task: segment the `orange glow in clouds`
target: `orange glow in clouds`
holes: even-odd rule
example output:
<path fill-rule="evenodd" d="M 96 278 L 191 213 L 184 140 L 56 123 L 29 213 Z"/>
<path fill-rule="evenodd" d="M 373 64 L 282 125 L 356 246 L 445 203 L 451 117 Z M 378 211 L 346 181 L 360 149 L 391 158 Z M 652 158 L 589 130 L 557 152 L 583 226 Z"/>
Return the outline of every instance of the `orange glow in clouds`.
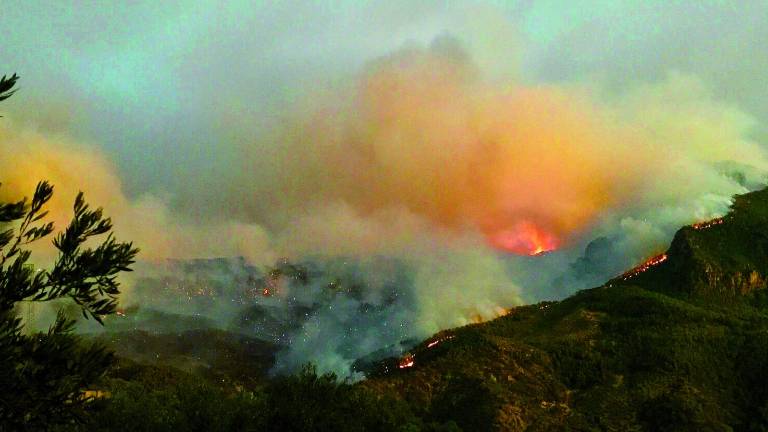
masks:
<path fill-rule="evenodd" d="M 366 216 L 390 208 L 404 209 L 439 227 L 455 231 L 471 228 L 482 233 L 490 246 L 515 254 L 534 255 L 552 250 L 568 242 L 571 236 L 587 226 L 608 207 L 615 204 L 631 170 L 625 164 L 640 164 L 642 156 L 625 150 L 631 141 L 612 130 L 611 121 L 577 91 L 572 92 L 554 87 L 496 86 L 484 83 L 462 59 L 428 52 L 406 51 L 381 60 L 367 68 L 347 105 L 327 101 L 283 142 L 295 139 L 288 161 L 297 166 L 286 171 L 297 173 L 288 178 L 311 177 L 313 182 L 301 188 L 285 188 L 302 196 L 291 197 L 301 203 L 341 200 Z M 301 151 L 311 145 L 313 152 Z"/>
<path fill-rule="evenodd" d="M 510 229 L 500 230 L 486 234 L 491 244 L 498 249 L 521 255 L 537 255 L 554 250 L 559 246 L 559 240 L 552 234 L 543 230 L 530 222 L 520 222 Z"/>
<path fill-rule="evenodd" d="M 396 212 L 402 212 L 405 220 L 417 220 L 441 235 L 481 233 L 487 245 L 513 254 L 535 255 L 562 247 L 595 222 L 602 213 L 630 198 L 644 176 L 637 175 L 638 169 L 651 166 L 647 159 L 654 153 L 637 150 L 644 141 L 636 128 L 625 127 L 616 114 L 590 98 L 588 88 L 489 82 L 462 51 L 438 49 L 404 49 L 367 64 L 352 86 L 343 92 L 321 93 L 289 122 L 290 127 L 278 136 L 280 157 L 271 176 L 275 183 L 264 182 L 255 193 L 283 206 L 287 215 L 297 208 L 322 208 L 329 203 L 342 203 L 349 213 L 370 220 L 391 219 Z M 389 244 L 390 233 L 382 233 L 382 237 L 366 244 Z"/>

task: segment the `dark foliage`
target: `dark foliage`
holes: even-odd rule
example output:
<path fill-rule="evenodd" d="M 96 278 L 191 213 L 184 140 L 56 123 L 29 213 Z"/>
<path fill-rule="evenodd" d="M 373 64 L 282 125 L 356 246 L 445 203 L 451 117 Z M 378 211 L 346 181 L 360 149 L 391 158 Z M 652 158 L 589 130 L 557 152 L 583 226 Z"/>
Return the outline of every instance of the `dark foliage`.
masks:
<path fill-rule="evenodd" d="M 432 403 L 432 415 L 441 422 L 455 421 L 463 430 L 481 432 L 494 430 L 494 423 L 498 401 L 491 386 L 486 382 L 478 378 L 466 376 L 450 376 Z"/>
<path fill-rule="evenodd" d="M 332 374 L 318 375 L 313 367 L 308 366 L 298 375 L 276 378 L 264 386 L 251 390 L 217 385 L 172 368 L 125 364 L 114 370 L 102 384 L 109 389 L 110 396 L 91 405 L 89 422 L 74 429 L 85 431 L 206 431 L 233 431 L 319 431 L 404 431 L 461 432 L 454 423 L 438 424 L 427 424 L 414 415 L 407 403 L 390 397 L 376 394 L 364 387 L 338 381 Z"/>
<path fill-rule="evenodd" d="M 265 389 L 268 403 L 266 423 L 274 430 L 289 431 L 375 431 L 420 430 L 418 419 L 414 416 L 407 405 L 390 398 L 377 396 L 365 388 L 339 382 L 334 374 L 317 375 L 313 367 L 307 366 L 302 372 L 294 376 L 282 377 L 271 383 Z"/>
<path fill-rule="evenodd" d="M 0 203 L 0 389 L 0 430 L 44 430 L 54 424 L 81 421 L 88 398 L 83 397 L 81 391 L 103 374 L 113 357 L 101 347 L 82 343 L 72 333 L 73 321 L 60 312 L 46 333 L 27 332 L 18 313 L 22 305 L 68 299 L 79 305 L 83 315 L 101 321 L 102 317 L 114 312 L 119 288 L 116 278 L 119 272 L 128 271 L 138 250 L 130 244 L 116 241 L 110 233 L 112 226 L 110 219 L 104 218 L 101 209 L 91 210 L 80 192 L 74 204 L 74 217 L 65 230 L 54 237 L 53 244 L 58 251 L 58 256 L 51 269 L 40 269 L 31 264 L 29 245 L 50 235 L 54 230 L 53 222 L 45 222 L 46 212 L 43 208 L 53 195 L 53 187 L 45 181 L 37 185 L 32 199 Z M 17 76 L 0 79 L 0 101 L 12 95 Z M 108 237 L 94 247 L 85 247 L 86 241 L 104 235 Z"/>
<path fill-rule="evenodd" d="M 14 94 L 16 90 L 13 89 L 19 77 L 15 74 L 8 77 L 4 74 L 0 80 L 0 102 L 8 98 Z"/>

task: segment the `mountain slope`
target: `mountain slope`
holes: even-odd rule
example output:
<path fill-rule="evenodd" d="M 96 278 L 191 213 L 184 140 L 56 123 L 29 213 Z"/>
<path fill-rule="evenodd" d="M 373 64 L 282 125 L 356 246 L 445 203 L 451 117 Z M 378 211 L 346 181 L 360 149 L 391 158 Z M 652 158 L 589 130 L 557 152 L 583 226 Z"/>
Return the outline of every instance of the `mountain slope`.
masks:
<path fill-rule="evenodd" d="M 758 431 L 768 428 L 768 288 L 768 189 L 736 197 L 731 212 L 723 218 L 680 229 L 666 252 L 598 287 L 578 293 L 562 301 L 523 306 L 496 320 L 441 332 L 416 345 L 408 355 L 375 363 L 374 356 L 356 362 L 369 378 L 357 384 L 335 383 L 334 377 L 311 374 L 275 379 L 266 376 L 279 345 L 219 330 L 195 330 L 198 320 L 171 326 L 172 334 L 155 334 L 138 330 L 130 313 L 117 322 L 124 331 L 105 334 L 99 337 L 122 356 L 99 389 L 113 395 L 97 404 L 96 430 L 120 430 L 128 421 L 138 430 L 186 430 L 185 424 L 218 424 L 221 430 L 274 430 L 275 421 L 299 425 L 281 430 L 311 430 L 554 431 Z M 241 426 L 231 428 L 218 420 L 224 416 Z"/>
<path fill-rule="evenodd" d="M 446 331 L 420 344 L 407 358 L 386 360 L 363 385 L 410 402 L 420 415 L 442 421 L 453 419 L 465 430 L 689 430 L 693 431 L 764 430 L 768 427 L 768 315 L 764 308 L 768 268 L 768 189 L 736 197 L 731 212 L 722 219 L 680 229 L 665 254 L 596 288 L 581 292 L 565 300 L 515 308 L 510 314 L 490 322 Z"/>

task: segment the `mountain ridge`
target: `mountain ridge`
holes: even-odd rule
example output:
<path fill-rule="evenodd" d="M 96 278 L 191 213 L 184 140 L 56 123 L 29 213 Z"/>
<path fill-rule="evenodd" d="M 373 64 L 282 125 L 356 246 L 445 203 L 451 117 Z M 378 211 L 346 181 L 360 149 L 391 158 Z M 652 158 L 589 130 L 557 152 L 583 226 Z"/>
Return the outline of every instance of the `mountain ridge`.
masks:
<path fill-rule="evenodd" d="M 439 421 L 454 420 L 465 430 L 768 430 L 768 390 L 768 316 L 765 308 L 768 262 L 768 188 L 735 197 L 729 213 L 722 218 L 680 228 L 665 253 L 595 288 L 580 291 L 567 299 L 513 308 L 509 314 L 492 321 L 444 331 L 423 342 L 403 359 L 387 359 L 362 385 L 402 399 L 421 409 L 420 414 Z M 452 337 L 430 347 L 431 341 Z"/>
<path fill-rule="evenodd" d="M 768 189 L 736 196 L 730 212 L 723 217 L 678 229 L 667 251 L 591 289 L 582 290 L 565 299 L 515 307 L 508 314 L 491 321 L 444 330 L 420 342 L 414 341 L 406 355 L 379 360 L 362 356 L 355 364 L 356 371 L 364 371 L 368 378 L 356 383 L 335 383 L 336 377 L 311 373 L 292 377 L 267 376 L 279 346 L 222 330 L 191 330 L 177 324 L 175 334 L 153 334 L 136 329 L 136 323 L 122 316 L 122 331 L 100 338 L 118 349 L 120 361 L 104 382 L 103 390 L 114 391 L 115 408 L 103 415 L 106 420 L 135 406 L 133 392 L 154 395 L 158 413 L 173 412 L 182 417 L 198 413 L 198 405 L 164 405 L 169 393 L 182 399 L 187 392 L 172 390 L 185 381 L 220 388 L 199 393 L 207 406 L 209 394 L 222 398 L 216 409 L 241 413 L 239 403 L 266 409 L 264 430 L 269 430 L 269 419 L 295 420 L 302 430 L 314 421 L 331 422 L 337 430 L 376 430 L 517 431 L 768 431 L 768 237 Z M 395 355 L 396 345 L 380 349 L 381 355 Z M 350 426 L 351 419 L 364 420 L 365 429 Z"/>

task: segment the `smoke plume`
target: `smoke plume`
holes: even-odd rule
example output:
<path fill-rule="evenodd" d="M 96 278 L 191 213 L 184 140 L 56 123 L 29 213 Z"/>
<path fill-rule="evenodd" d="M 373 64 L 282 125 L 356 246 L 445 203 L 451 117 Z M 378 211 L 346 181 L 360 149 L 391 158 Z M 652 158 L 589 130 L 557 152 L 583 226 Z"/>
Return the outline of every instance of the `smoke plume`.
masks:
<path fill-rule="evenodd" d="M 35 121 L 25 121 L 40 99 L 37 95 L 0 121 L 0 200 L 29 196 L 38 180 L 48 179 L 57 187 L 50 217 L 63 228 L 78 190 L 113 217 L 118 238 L 132 240 L 142 249 L 140 270 L 128 284 L 123 304 L 205 316 L 216 325 L 278 340 L 282 348 L 275 371 L 290 371 L 308 361 L 346 375 L 352 362 L 387 347 L 406 350 L 406 341 L 449 327 L 497 316 L 513 305 L 564 296 L 597 284 L 663 249 L 679 226 L 721 215 L 727 210 L 732 196 L 764 185 L 768 168 L 765 146 L 757 142 L 764 120 L 753 99 L 744 109 L 737 99 L 726 97 L 706 66 L 700 71 L 683 64 L 659 64 L 650 76 L 617 84 L 616 76 L 599 76 L 582 63 L 572 75 L 561 70 L 567 59 L 553 59 L 552 53 L 573 53 L 571 44 L 529 48 L 520 21 L 499 19 L 493 8 L 442 9 L 433 5 L 421 12 L 434 14 L 435 22 L 407 21 L 396 8 L 379 18 L 385 22 L 403 19 L 392 37 L 384 31 L 335 60 L 331 52 L 303 48 L 304 35 L 284 36 L 279 56 L 250 40 L 241 28 L 188 51 L 169 45 L 179 62 L 146 85 L 159 87 L 169 76 L 179 78 L 175 95 L 141 116 L 133 87 L 118 86 L 106 67 L 97 93 L 117 91 L 127 106 L 118 110 L 101 98 L 84 96 L 66 119 L 57 101 Z M 287 262 L 303 263 L 310 280 L 270 278 L 270 267 Z M 228 302 L 197 304 L 190 287 L 218 286 Z M 135 45 L 118 45 L 115 71 L 141 60 Z M 231 83 L 205 81 L 214 61 L 235 71 Z M 176 259 L 244 257 L 243 263 L 183 265 Z M 342 46 L 348 42 L 319 29 L 318 40 Z M 192 23 L 212 12 L 203 8 L 187 17 Z M 72 81 L 60 91 L 83 95 Z M 272 76 L 261 70 L 254 59 L 264 59 Z M 304 59 L 305 67 L 289 68 L 296 58 Z M 148 38 L 164 34 L 153 25 Z M 114 143 L 120 136 L 128 140 L 124 147 Z M 9 101 L 23 100 L 24 90 Z M 224 21 L 237 19 L 222 11 Z"/>

